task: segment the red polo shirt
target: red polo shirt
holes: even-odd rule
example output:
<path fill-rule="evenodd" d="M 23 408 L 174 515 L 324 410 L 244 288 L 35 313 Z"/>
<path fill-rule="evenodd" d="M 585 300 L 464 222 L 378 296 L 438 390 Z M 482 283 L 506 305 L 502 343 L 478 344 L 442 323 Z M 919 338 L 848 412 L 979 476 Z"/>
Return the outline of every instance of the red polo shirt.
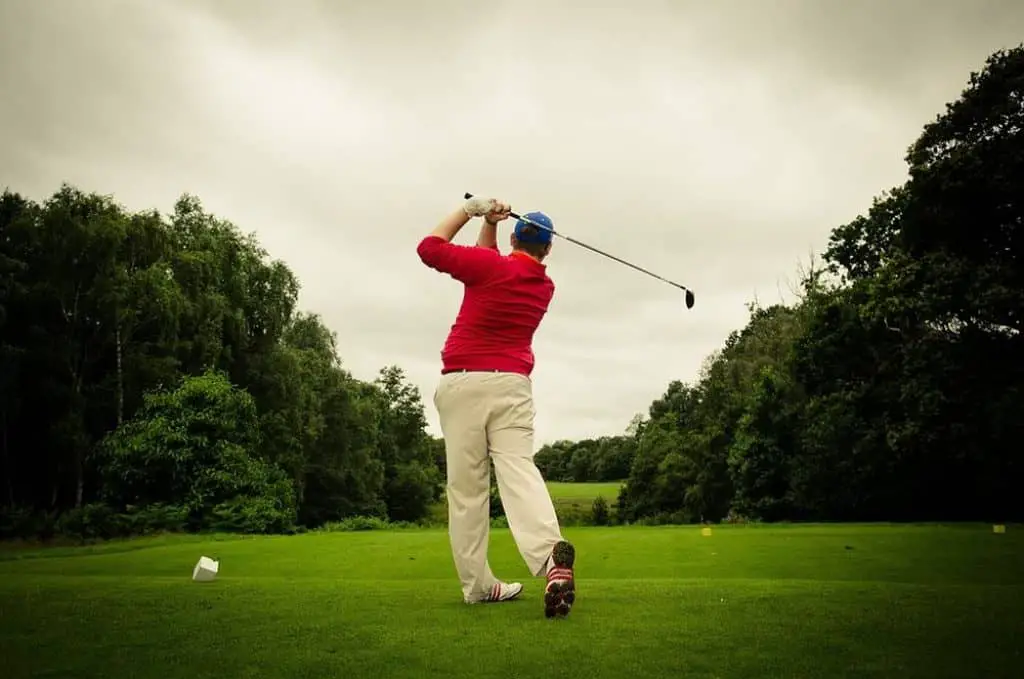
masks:
<path fill-rule="evenodd" d="M 451 276 L 465 285 L 463 302 L 442 351 L 443 373 L 457 370 L 513 372 L 529 376 L 534 366 L 532 339 L 553 298 L 554 284 L 547 275 L 545 265 L 526 254 L 514 251 L 504 256 L 495 248 L 456 245 L 436 236 L 428 236 L 421 241 L 417 249 L 418 255 L 427 266 Z"/>

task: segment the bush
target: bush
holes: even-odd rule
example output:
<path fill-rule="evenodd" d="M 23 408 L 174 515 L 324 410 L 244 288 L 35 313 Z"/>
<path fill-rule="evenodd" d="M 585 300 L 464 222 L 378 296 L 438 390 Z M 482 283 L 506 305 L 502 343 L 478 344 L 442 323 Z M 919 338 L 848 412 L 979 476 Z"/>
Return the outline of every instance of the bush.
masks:
<path fill-rule="evenodd" d="M 505 512 L 497 484 L 495 473 L 492 466 L 490 474 L 489 501 L 489 511 L 491 519 L 501 518 L 505 516 Z"/>
<path fill-rule="evenodd" d="M 104 540 L 165 532 L 181 532 L 186 529 L 187 509 L 174 505 L 155 504 L 144 507 L 128 507 L 125 512 L 119 513 L 109 506 L 101 503 L 94 503 L 66 511 L 58 517 L 55 526 L 56 532 L 63 536 L 76 538 L 82 541 L 93 540 Z"/>
<path fill-rule="evenodd" d="M 695 523 L 691 513 L 686 510 L 680 510 L 673 512 L 663 512 L 650 516 L 639 518 L 634 525 L 647 526 L 678 525 L 685 525 Z"/>
<path fill-rule="evenodd" d="M 186 528 L 188 513 L 184 507 L 159 503 L 155 503 L 144 507 L 129 507 L 124 517 L 130 528 L 131 534 L 142 535 L 150 533 L 171 532 L 183 532 Z"/>
<path fill-rule="evenodd" d="M 592 507 L 591 516 L 593 524 L 597 526 L 604 526 L 610 524 L 610 514 L 607 501 L 600 494 L 594 501 Z"/>
<path fill-rule="evenodd" d="M 113 509 L 107 505 L 100 503 L 92 503 L 68 510 L 60 515 L 56 524 L 56 530 L 59 534 L 84 540 L 97 539 L 108 539 L 122 536 L 127 533 L 125 521 L 115 513 Z"/>
<path fill-rule="evenodd" d="M 48 540 L 57 535 L 74 538 L 80 541 L 102 540 L 161 532 L 180 532 L 185 529 L 186 511 L 180 506 L 156 504 L 145 507 L 129 507 L 123 512 L 119 513 L 112 507 L 103 503 L 91 503 L 78 508 L 69 509 L 59 514 L 48 512 L 36 512 L 23 508 L 0 510 L 0 539 Z"/>
<path fill-rule="evenodd" d="M 26 540 L 37 539 L 48 540 L 55 535 L 58 515 L 54 512 L 35 512 L 28 508 L 20 507 L 13 508 L 0 508 L 0 540 L 8 540 L 17 539 Z"/>
<path fill-rule="evenodd" d="M 408 522 L 391 522 L 376 516 L 354 516 L 338 521 L 326 523 L 319 531 L 326 532 L 351 532 L 377 530 L 400 529 L 404 529 L 418 527 L 417 524 Z"/>
<path fill-rule="evenodd" d="M 224 375 L 212 372 L 200 376 L 186 378 L 175 391 L 147 393 L 137 414 L 109 435 L 100 448 L 99 463 L 105 500 L 113 507 L 168 505 L 181 506 L 185 512 L 187 529 L 197 531 L 210 529 L 251 533 L 288 532 L 296 520 L 296 499 L 292 481 L 280 468 L 255 456 L 261 440 L 255 403 L 249 393 L 235 387 Z M 84 530 L 78 518 L 70 521 L 74 530 Z"/>
<path fill-rule="evenodd" d="M 432 474 L 430 469 L 418 462 L 414 461 L 395 466 L 394 475 L 386 484 L 388 514 L 390 519 L 398 521 L 413 521 L 427 516 L 431 505 L 436 495 L 437 482 L 436 471 Z"/>
<path fill-rule="evenodd" d="M 590 508 L 582 507 L 578 504 L 574 503 L 570 505 L 556 505 L 556 512 L 560 525 L 565 526 L 586 526 L 592 524 L 592 516 Z"/>
<path fill-rule="evenodd" d="M 33 516 L 31 510 L 18 507 L 10 508 L 4 507 L 0 509 L 0 540 L 5 540 L 28 537 L 26 531 L 30 526 Z"/>
<path fill-rule="evenodd" d="M 243 533 L 252 534 L 291 533 L 294 525 L 294 510 L 283 507 L 280 499 L 266 496 L 256 497 L 246 497 L 242 496 L 216 505 L 212 510 L 209 525 L 210 529 L 216 532 Z"/>

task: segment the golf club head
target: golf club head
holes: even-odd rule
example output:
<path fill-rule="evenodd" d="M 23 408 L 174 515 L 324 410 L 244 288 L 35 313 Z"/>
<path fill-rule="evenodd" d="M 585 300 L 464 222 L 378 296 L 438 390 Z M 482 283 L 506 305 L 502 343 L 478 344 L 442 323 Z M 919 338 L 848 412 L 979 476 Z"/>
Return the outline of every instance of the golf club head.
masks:
<path fill-rule="evenodd" d="M 694 305 L 695 299 L 693 292 L 687 289 L 685 293 L 685 304 L 687 309 L 691 309 Z"/>

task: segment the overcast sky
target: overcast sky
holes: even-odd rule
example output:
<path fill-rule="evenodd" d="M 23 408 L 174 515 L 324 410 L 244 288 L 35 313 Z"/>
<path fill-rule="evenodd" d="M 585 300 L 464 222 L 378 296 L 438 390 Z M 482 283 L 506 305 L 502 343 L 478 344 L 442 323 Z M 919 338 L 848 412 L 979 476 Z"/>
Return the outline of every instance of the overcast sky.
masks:
<path fill-rule="evenodd" d="M 556 2 L 137 0 L 0 0 L 0 185 L 43 200 L 65 180 L 85 190 L 112 194 L 129 209 L 170 209 L 180 193 L 193 193 L 213 212 L 256 234 L 274 257 L 285 260 L 302 282 L 301 307 L 319 313 L 337 334 L 344 365 L 365 380 L 386 364 L 400 364 L 421 389 L 432 431 L 438 433 L 432 400 L 443 342 L 462 296 L 459 284 L 422 266 L 415 253 L 417 242 L 470 191 L 506 199 L 516 211 L 544 210 L 560 230 L 694 288 L 698 304 L 687 313 L 677 290 L 570 244 L 557 241 L 548 264 L 557 296 L 535 342 L 538 442 L 618 433 L 675 379 L 694 380 L 705 357 L 747 321 L 746 302 L 788 300 L 800 265 L 824 248 L 830 230 L 867 210 L 873 197 L 905 178 L 904 150 L 993 51 L 1024 39 L 1024 2 L 996 0 Z M 476 240 L 472 223 L 457 242 Z"/>

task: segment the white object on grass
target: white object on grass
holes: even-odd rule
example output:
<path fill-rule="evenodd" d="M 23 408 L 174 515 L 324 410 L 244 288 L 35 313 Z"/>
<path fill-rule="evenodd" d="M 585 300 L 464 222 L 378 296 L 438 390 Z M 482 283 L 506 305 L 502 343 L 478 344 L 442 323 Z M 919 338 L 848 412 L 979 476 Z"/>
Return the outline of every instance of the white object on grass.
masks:
<path fill-rule="evenodd" d="M 219 569 L 219 562 L 202 555 L 193 570 L 193 580 L 197 582 L 208 582 L 215 579 Z"/>

